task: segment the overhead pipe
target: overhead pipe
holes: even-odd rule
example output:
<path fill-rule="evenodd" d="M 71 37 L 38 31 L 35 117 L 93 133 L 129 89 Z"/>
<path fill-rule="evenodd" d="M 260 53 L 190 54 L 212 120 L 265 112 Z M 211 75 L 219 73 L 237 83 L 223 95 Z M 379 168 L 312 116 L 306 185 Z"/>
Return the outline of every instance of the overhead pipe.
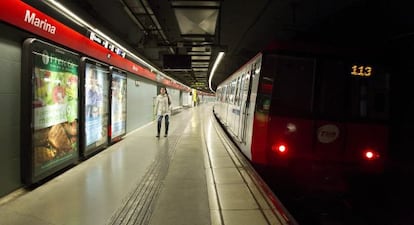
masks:
<path fill-rule="evenodd" d="M 149 4 L 147 0 L 140 0 L 140 2 L 149 18 L 151 19 L 151 21 L 156 28 L 156 29 L 166 44 L 170 44 L 158 21 L 154 14 L 154 13 Z M 173 55 L 175 52 L 173 48 L 171 47 L 169 47 L 169 49 Z"/>

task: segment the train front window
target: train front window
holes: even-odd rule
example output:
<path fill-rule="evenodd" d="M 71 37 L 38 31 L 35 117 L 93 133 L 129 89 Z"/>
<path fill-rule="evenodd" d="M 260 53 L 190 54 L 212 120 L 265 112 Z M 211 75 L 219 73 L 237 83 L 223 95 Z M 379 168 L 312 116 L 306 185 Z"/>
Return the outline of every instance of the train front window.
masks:
<path fill-rule="evenodd" d="M 322 58 L 306 58 L 289 56 L 271 55 L 266 55 L 263 59 L 263 67 L 260 91 L 261 95 L 258 99 L 259 106 L 264 104 L 267 96 L 272 96 L 270 113 L 276 115 L 307 117 L 315 117 L 316 119 L 340 121 L 351 120 L 384 120 L 388 118 L 389 110 L 389 76 L 382 70 L 378 67 L 373 65 L 365 66 L 363 64 L 355 66 L 344 59 Z"/>
<path fill-rule="evenodd" d="M 268 72 L 272 72 L 274 77 L 273 86 L 272 112 L 283 115 L 310 116 L 312 112 L 313 103 L 312 105 L 314 82 L 314 60 L 305 58 L 281 56 L 268 56 L 265 63 L 274 71 L 265 71 Z"/>
<path fill-rule="evenodd" d="M 388 96 L 388 80 L 387 75 L 376 67 L 369 66 L 369 70 L 365 70 L 363 66 L 353 66 L 343 60 L 327 59 L 318 59 L 316 72 L 318 75 L 315 97 L 315 115 L 320 118 L 324 119 L 343 120 L 347 119 L 382 120 L 388 118 L 388 100 L 386 96 Z"/>
<path fill-rule="evenodd" d="M 382 70 L 378 67 L 371 66 L 371 72 L 370 76 L 349 76 L 350 80 L 349 91 L 349 96 L 350 104 L 349 111 L 351 119 L 363 119 L 384 120 L 388 118 L 389 110 L 389 100 L 387 96 L 389 96 L 389 74 Z"/>
<path fill-rule="evenodd" d="M 326 59 L 318 60 L 317 65 L 316 73 L 319 75 L 317 81 L 317 86 L 315 96 L 315 111 L 317 116 L 326 119 L 330 119 L 341 120 L 345 118 L 345 111 L 346 106 L 345 102 L 346 100 L 345 96 L 346 90 L 346 75 L 344 74 L 344 70 L 345 66 L 343 62 L 339 60 Z"/>

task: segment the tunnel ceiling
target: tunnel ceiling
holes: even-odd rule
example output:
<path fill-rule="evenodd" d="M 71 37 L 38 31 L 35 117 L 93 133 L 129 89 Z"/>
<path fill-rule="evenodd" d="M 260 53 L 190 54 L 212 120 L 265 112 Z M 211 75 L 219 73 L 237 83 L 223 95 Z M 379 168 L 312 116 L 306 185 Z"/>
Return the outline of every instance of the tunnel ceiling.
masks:
<path fill-rule="evenodd" d="M 129 47 L 168 75 L 184 84 L 200 90 L 209 92 L 208 85 L 209 72 L 219 51 L 224 51 L 225 55 L 212 80 L 213 88 L 262 49 L 273 40 L 306 40 L 350 46 L 359 45 L 375 45 L 381 47 L 386 47 L 402 38 L 412 37 L 414 18 L 409 1 L 397 0 L 290 0 L 254 0 L 246 1 L 234 0 L 212 1 L 140 0 L 58 0 L 64 5 L 95 26 L 111 35 L 115 39 Z"/>

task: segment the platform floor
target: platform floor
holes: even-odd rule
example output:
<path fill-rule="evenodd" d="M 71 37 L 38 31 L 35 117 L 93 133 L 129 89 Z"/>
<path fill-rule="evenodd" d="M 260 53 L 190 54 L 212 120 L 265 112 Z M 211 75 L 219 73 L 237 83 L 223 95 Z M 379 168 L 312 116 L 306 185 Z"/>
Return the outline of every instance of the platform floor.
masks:
<path fill-rule="evenodd" d="M 180 225 L 250 225 L 287 224 L 286 217 L 274 204 L 275 200 L 248 164 L 236 151 L 232 150 L 228 141 L 224 141 L 223 136 L 212 114 L 211 105 L 207 104 L 187 109 L 173 116 L 170 121 L 170 136 L 156 139 L 156 123 L 151 123 L 130 133 L 121 141 L 73 167 L 32 190 L 21 189 L 14 192 L 0 200 L 0 225 L 116 225 L 121 224 Z"/>

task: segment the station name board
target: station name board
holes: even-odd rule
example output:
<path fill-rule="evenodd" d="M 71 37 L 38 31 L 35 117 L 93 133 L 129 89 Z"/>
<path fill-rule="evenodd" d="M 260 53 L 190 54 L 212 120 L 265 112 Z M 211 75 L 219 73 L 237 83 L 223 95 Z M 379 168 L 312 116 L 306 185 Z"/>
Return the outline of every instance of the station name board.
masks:
<path fill-rule="evenodd" d="M 96 34 L 95 32 L 89 31 L 89 36 L 90 40 L 91 40 L 99 44 L 107 49 L 124 58 L 125 58 L 126 54 L 124 51 L 123 51 L 118 47 L 117 47 L 113 44 L 112 44 L 108 41 Z"/>

